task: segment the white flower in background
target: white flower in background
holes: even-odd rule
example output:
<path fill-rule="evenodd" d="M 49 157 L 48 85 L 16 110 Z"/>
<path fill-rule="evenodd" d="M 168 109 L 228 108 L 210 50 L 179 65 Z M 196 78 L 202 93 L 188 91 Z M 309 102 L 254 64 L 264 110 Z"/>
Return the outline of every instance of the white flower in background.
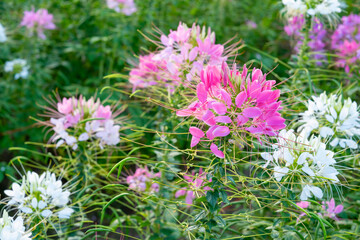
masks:
<path fill-rule="evenodd" d="M 340 180 L 337 178 L 338 172 L 334 166 L 336 162 L 334 158 L 334 151 L 326 150 L 326 146 L 319 138 L 312 136 L 308 140 L 303 132 L 298 136 L 295 135 L 293 130 L 283 130 L 279 132 L 278 143 L 273 145 L 274 152 L 270 153 L 267 152 L 261 153 L 262 158 L 266 160 L 265 168 L 269 166 L 273 167 L 274 178 L 279 182 L 283 181 L 287 184 L 293 185 L 293 181 L 296 181 L 294 185 L 302 185 L 302 191 L 300 198 L 303 202 L 313 195 L 318 198 L 321 199 L 323 195 L 322 189 L 318 186 L 325 187 L 327 183 L 336 183 Z"/>
<path fill-rule="evenodd" d="M 46 172 L 39 176 L 36 172 L 29 172 L 23 177 L 21 184 L 15 183 L 12 184 L 12 190 L 5 190 L 5 194 L 11 198 L 6 205 L 15 206 L 25 214 L 40 216 L 45 218 L 53 216 L 56 216 L 60 218 L 69 218 L 74 211 L 74 210 L 68 207 L 70 192 L 67 190 L 63 190 L 63 186 L 61 180 L 57 180 L 54 173 Z"/>
<path fill-rule="evenodd" d="M 7 38 L 5 29 L 1 23 L 0 24 L 0 42 L 6 42 Z"/>
<path fill-rule="evenodd" d="M 284 11 L 285 11 L 287 15 L 292 16 L 297 16 L 306 13 L 307 9 L 307 7 L 304 1 L 302 0 L 282 0 L 282 2 L 285 7 Z"/>
<path fill-rule="evenodd" d="M 325 92 L 318 97 L 314 96 L 308 102 L 308 110 L 300 114 L 302 119 L 298 121 L 302 124 L 298 130 L 301 131 L 305 131 L 306 135 L 314 134 L 318 134 L 322 137 L 330 140 L 329 143 L 332 147 L 340 146 L 342 148 L 346 148 L 357 149 L 358 147 L 357 141 L 360 135 L 360 124 L 359 113 L 357 107 L 357 103 L 348 98 L 347 100 L 343 101 L 341 96 L 333 95 L 327 96 Z"/>
<path fill-rule="evenodd" d="M 6 62 L 4 68 L 5 72 L 9 72 L 15 74 L 14 77 L 16 79 L 22 78 L 25 79 L 28 77 L 29 71 L 29 66 L 27 66 L 27 64 L 26 60 L 22 59 L 14 59 L 16 60 L 8 61 Z"/>
<path fill-rule="evenodd" d="M 31 240 L 31 232 L 26 232 L 26 231 L 22 217 L 18 217 L 14 220 L 13 218 L 8 216 L 8 213 L 4 210 L 2 218 L 0 218 L 0 239 L 3 240 Z"/>
<path fill-rule="evenodd" d="M 284 9 L 283 11 L 290 17 L 294 16 L 298 16 L 308 14 L 309 16 L 320 15 L 328 16 L 340 13 L 342 10 L 342 2 L 338 0 L 282 0 L 283 6 L 284 4 Z"/>

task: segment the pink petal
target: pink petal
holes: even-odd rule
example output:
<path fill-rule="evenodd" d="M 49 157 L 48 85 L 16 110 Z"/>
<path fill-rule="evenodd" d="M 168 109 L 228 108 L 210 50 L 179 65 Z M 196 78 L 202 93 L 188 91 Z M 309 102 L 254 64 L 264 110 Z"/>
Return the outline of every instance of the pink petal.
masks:
<path fill-rule="evenodd" d="M 266 123 L 270 126 L 275 130 L 279 130 L 284 128 L 286 127 L 285 120 L 285 119 L 279 116 L 274 116 L 276 117 L 272 117 L 266 120 Z"/>
<path fill-rule="evenodd" d="M 197 95 L 200 101 L 201 102 L 205 102 L 207 99 L 207 91 L 206 91 L 204 83 L 200 82 L 197 87 Z"/>
<path fill-rule="evenodd" d="M 220 158 L 224 158 L 224 153 L 218 149 L 217 144 L 216 146 L 213 142 L 210 147 L 211 150 L 214 155 Z"/>
<path fill-rule="evenodd" d="M 218 127 L 220 126 L 215 125 L 213 126 L 211 126 L 206 133 L 206 135 L 209 140 L 212 140 L 216 137 L 213 135 L 213 131 Z"/>
<path fill-rule="evenodd" d="M 253 71 L 252 74 L 252 81 L 259 80 L 260 82 L 259 78 L 262 78 L 263 75 L 261 70 L 259 69 L 257 69 Z"/>
<path fill-rule="evenodd" d="M 191 116 L 193 112 L 194 111 L 192 111 L 188 109 L 183 109 L 185 110 L 180 110 L 176 112 L 176 115 L 181 117 L 184 116 Z"/>
<path fill-rule="evenodd" d="M 230 134 L 230 131 L 228 127 L 226 126 L 221 126 L 217 128 L 213 131 L 213 135 L 216 137 L 224 137 Z"/>
<path fill-rule="evenodd" d="M 195 136 L 193 136 L 191 142 L 191 146 L 190 144 L 191 148 L 196 146 L 200 141 L 200 138 L 199 138 Z"/>
<path fill-rule="evenodd" d="M 336 206 L 336 207 L 334 211 L 335 214 L 338 214 L 342 212 L 344 208 L 343 205 L 340 205 Z"/>
<path fill-rule="evenodd" d="M 224 115 L 227 111 L 227 108 L 225 104 L 218 102 L 214 102 L 213 104 L 212 102 L 212 107 L 216 113 L 220 115 Z"/>
<path fill-rule="evenodd" d="M 192 205 L 193 201 L 194 197 L 195 199 L 193 192 L 191 191 L 187 191 L 187 194 L 185 200 L 186 203 L 189 204 L 187 207 L 192 207 L 189 205 Z"/>
<path fill-rule="evenodd" d="M 231 106 L 232 104 L 232 102 L 231 95 L 223 89 L 220 90 L 222 91 L 220 91 L 223 98 L 223 99 L 228 106 Z"/>
<path fill-rule="evenodd" d="M 258 96 L 256 100 L 259 103 L 267 101 L 267 100 L 271 95 L 273 91 L 271 90 L 266 90 L 262 92 L 258 95 Z"/>
<path fill-rule="evenodd" d="M 240 93 L 239 93 L 235 99 L 236 106 L 239 108 L 241 107 L 243 103 L 247 100 L 247 95 L 245 91 L 244 91 Z"/>
<path fill-rule="evenodd" d="M 214 120 L 215 116 L 212 111 L 208 110 L 203 116 L 202 119 L 207 125 L 211 126 L 216 125 L 215 118 Z"/>
<path fill-rule="evenodd" d="M 231 123 L 232 121 L 230 117 L 226 116 L 218 116 L 214 118 L 216 122 L 227 123 Z"/>
<path fill-rule="evenodd" d="M 177 198 L 181 196 L 183 196 L 187 193 L 186 192 L 185 188 L 181 188 L 183 189 L 176 191 L 175 196 Z"/>
<path fill-rule="evenodd" d="M 192 136 L 194 136 L 198 138 L 201 138 L 205 136 L 203 135 L 205 135 L 203 131 L 196 127 L 191 127 L 189 128 L 189 132 L 190 132 Z"/>
<path fill-rule="evenodd" d="M 251 107 L 244 109 L 243 114 L 243 115 L 248 118 L 253 118 L 257 117 L 261 115 L 261 110 L 259 108 L 255 107 Z"/>
<path fill-rule="evenodd" d="M 237 119 L 238 121 L 238 126 L 242 126 L 243 125 L 250 120 L 248 119 L 250 118 L 245 117 L 242 115 L 238 115 Z"/>

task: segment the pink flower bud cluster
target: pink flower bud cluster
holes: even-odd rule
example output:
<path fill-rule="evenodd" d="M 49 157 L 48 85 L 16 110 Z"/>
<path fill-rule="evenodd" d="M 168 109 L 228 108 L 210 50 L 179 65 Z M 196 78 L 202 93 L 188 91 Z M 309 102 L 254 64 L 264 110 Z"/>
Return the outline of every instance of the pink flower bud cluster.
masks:
<path fill-rule="evenodd" d="M 232 135 L 235 137 L 242 131 L 247 131 L 259 139 L 259 135 L 275 136 L 279 130 L 285 128 L 285 119 L 281 117 L 279 112 L 282 108 L 281 103 L 278 99 L 280 95 L 280 90 L 272 90 L 275 80 L 266 80 L 266 74 L 264 75 L 260 69 L 253 68 L 252 74 L 248 74 L 248 70 L 245 64 L 241 73 L 234 65 L 233 71 L 229 69 L 226 63 L 223 63 L 222 67 L 212 66 L 208 66 L 201 72 L 200 77 L 201 81 L 197 86 L 196 94 L 197 98 L 188 108 L 177 111 L 177 116 L 191 116 L 199 120 L 194 122 L 197 126 L 190 127 L 189 131 L 192 136 L 191 147 L 195 147 L 200 141 L 204 139 L 204 143 L 211 143 L 210 149 L 214 155 L 220 158 L 224 158 L 224 152 L 219 149 L 215 142 L 224 142 L 223 138 Z"/>
<path fill-rule="evenodd" d="M 204 174 L 202 168 L 200 168 L 199 173 L 196 177 L 194 171 L 191 176 L 185 174 L 184 178 L 188 183 L 190 188 L 185 187 L 179 190 L 175 193 L 175 197 L 177 198 L 181 196 L 185 196 L 185 201 L 188 206 L 186 207 L 191 207 L 193 201 L 196 197 L 196 192 L 202 189 L 203 189 L 205 193 L 210 190 L 213 190 L 209 187 L 207 186 L 203 186 L 207 183 L 205 172 Z M 211 182 L 211 180 L 207 182 Z"/>
<path fill-rule="evenodd" d="M 100 101 L 100 99 L 95 100 L 93 97 L 88 100 L 81 96 L 78 99 L 74 97 L 70 98 L 65 98 L 60 102 L 58 102 L 55 110 L 51 109 L 51 117 L 50 122 L 55 133 L 51 140 L 58 143 L 55 145 L 58 147 L 64 144 L 71 146 L 75 151 L 78 146 L 78 142 L 81 142 L 91 140 L 97 140 L 99 144 L 100 148 L 102 148 L 106 145 L 116 145 L 120 142 L 119 131 L 120 125 L 115 125 L 114 116 L 110 107 L 111 106 L 103 106 Z"/>
<path fill-rule="evenodd" d="M 215 35 L 210 28 L 206 29 L 196 25 L 195 24 L 189 29 L 187 25 L 180 22 L 178 28 L 174 31 L 170 30 L 170 34 L 166 35 L 161 35 L 161 50 L 156 53 L 151 53 L 147 56 L 140 57 L 140 62 L 139 66 L 130 72 L 130 81 L 134 86 L 145 87 L 156 84 L 159 79 L 169 81 L 175 86 L 180 84 L 183 79 L 191 81 L 200 74 L 201 70 L 208 65 L 216 65 L 221 66 L 222 62 L 227 60 L 227 58 L 224 54 L 224 46 L 220 44 L 215 44 Z M 154 77 L 154 73 L 158 74 L 160 76 Z"/>
<path fill-rule="evenodd" d="M 37 33 L 38 37 L 42 39 L 46 39 L 44 32 L 45 29 L 52 30 L 56 28 L 55 24 L 53 22 L 53 15 L 48 13 L 49 12 L 45 9 L 40 9 L 35 12 L 33 8 L 31 11 L 26 11 L 24 12 L 24 16 L 20 25 L 25 27 L 30 30 L 31 35 L 35 32 Z"/>
<path fill-rule="evenodd" d="M 160 172 L 156 173 L 155 174 L 149 171 L 147 167 L 143 168 L 137 168 L 134 174 L 129 176 L 128 176 L 126 180 L 129 185 L 129 190 L 132 190 L 140 192 L 158 192 L 159 190 L 159 184 L 157 183 L 153 183 L 152 179 L 161 177 L 161 173 Z"/>
<path fill-rule="evenodd" d="M 351 15 L 342 17 L 342 23 L 338 25 L 337 29 L 336 29 L 331 38 L 332 39 L 331 46 L 335 51 L 340 57 L 337 61 L 338 67 L 344 67 L 346 72 L 349 72 L 351 67 L 360 63 L 360 16 L 352 14 Z"/>

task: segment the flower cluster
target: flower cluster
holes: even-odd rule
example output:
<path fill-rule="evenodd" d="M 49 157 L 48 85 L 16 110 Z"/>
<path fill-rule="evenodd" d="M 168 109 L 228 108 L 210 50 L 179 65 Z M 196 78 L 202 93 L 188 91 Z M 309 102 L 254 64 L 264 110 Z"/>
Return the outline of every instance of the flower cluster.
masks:
<path fill-rule="evenodd" d="M 5 29 L 1 23 L 0 24 L 0 43 L 6 42 L 7 38 Z"/>
<path fill-rule="evenodd" d="M 45 218 L 56 216 L 61 219 L 65 219 L 70 217 L 74 210 L 68 207 L 70 192 L 67 190 L 63 190 L 63 186 L 61 180 L 57 180 L 54 173 L 46 172 L 39 176 L 37 173 L 29 171 L 23 178 L 21 183 L 12 183 L 12 190 L 5 190 L 5 194 L 11 198 L 6 205 L 14 206 L 26 215 L 33 215 Z"/>
<path fill-rule="evenodd" d="M 224 46 L 220 44 L 215 44 L 215 35 L 210 28 L 206 29 L 194 24 L 190 29 L 186 24 L 180 23 L 176 31 L 170 30 L 170 34 L 166 35 L 161 35 L 162 50 L 155 54 L 151 53 L 149 56 L 145 56 L 140 59 L 140 64 L 145 61 L 147 65 L 153 65 L 158 67 L 147 67 L 141 66 L 130 73 L 130 82 L 136 85 L 142 84 L 143 86 L 154 85 L 154 77 L 150 77 L 150 83 L 144 84 L 149 72 L 155 71 L 158 75 L 157 80 L 165 80 L 172 81 L 172 85 L 180 85 L 180 80 L 185 79 L 192 81 L 197 76 L 198 76 L 203 68 L 209 65 L 215 65 L 220 66 L 227 58 L 224 54 Z M 140 75 L 141 80 L 137 79 Z"/>
<path fill-rule="evenodd" d="M 24 16 L 20 25 L 22 26 L 26 26 L 26 28 L 30 30 L 30 32 L 31 36 L 34 32 L 36 32 L 38 37 L 42 39 L 46 39 L 46 37 L 43 30 L 47 29 L 51 30 L 56 28 L 55 24 L 53 22 L 53 15 L 48 13 L 49 12 L 45 9 L 40 9 L 35 12 L 33 8 L 31 11 L 26 11 L 24 12 Z"/>
<path fill-rule="evenodd" d="M 326 186 L 327 183 L 336 183 L 340 180 L 337 178 L 338 172 L 334 166 L 337 161 L 333 158 L 334 152 L 326 149 L 326 145 L 322 143 L 320 138 L 312 136 L 308 139 L 303 131 L 299 136 L 296 137 L 293 130 L 282 130 L 279 134 L 277 143 L 273 145 L 274 151 L 273 153 L 264 152 L 260 155 L 268 162 L 263 166 L 266 168 L 270 165 L 273 169 L 275 179 L 279 182 L 289 183 L 298 182 L 302 187 L 300 198 L 303 202 L 313 195 L 320 199 L 323 197 L 323 190 L 318 186 Z"/>
<path fill-rule="evenodd" d="M 190 127 L 189 130 L 192 136 L 191 147 L 196 146 L 204 136 L 208 139 L 206 142 L 220 141 L 222 137 L 225 137 L 232 133 L 234 138 L 238 138 L 241 131 L 246 131 L 259 138 L 260 135 L 275 136 L 277 131 L 285 127 L 285 119 L 281 117 L 279 110 L 281 110 L 281 101 L 277 101 L 280 95 L 280 90 L 272 90 L 273 85 L 275 84 L 275 80 L 266 80 L 266 74 L 264 75 L 260 69 L 253 69 L 252 74 L 248 74 L 248 70 L 245 65 L 241 73 L 235 68 L 230 71 L 225 62 L 221 68 L 214 66 L 208 66 L 201 72 L 200 77 L 201 81 L 197 86 L 197 99 L 186 109 L 177 111 L 177 116 L 192 116 L 199 120 L 196 124 L 203 128 L 206 132 L 197 127 Z M 220 158 L 224 158 L 224 152 L 221 151 L 216 144 L 212 143 L 210 148 L 214 155 Z"/>
<path fill-rule="evenodd" d="M 188 204 L 187 207 L 189 207 L 192 205 L 193 201 L 196 197 L 196 193 L 203 190 L 205 193 L 210 190 L 212 190 L 209 186 L 204 186 L 207 182 L 205 173 L 203 171 L 201 167 L 197 176 L 195 176 L 195 172 L 191 173 L 193 174 L 189 176 L 188 175 L 184 175 L 184 179 L 188 182 L 190 189 L 188 188 L 183 188 L 179 190 L 175 193 L 175 197 L 177 198 L 181 196 L 186 196 L 185 199 L 186 204 Z M 211 179 L 208 181 L 211 182 Z"/>
<path fill-rule="evenodd" d="M 134 174 L 132 175 L 127 176 L 126 180 L 129 185 L 129 189 L 139 192 L 158 192 L 159 190 L 159 184 L 157 183 L 153 183 L 152 179 L 161 177 L 161 173 L 160 172 L 156 173 L 155 174 L 149 171 L 147 167 L 143 168 L 137 168 Z"/>
<path fill-rule="evenodd" d="M 360 124 L 359 113 L 357 109 L 357 103 L 348 98 L 347 100 L 343 101 L 341 96 L 333 95 L 327 96 L 325 92 L 318 97 L 314 96 L 308 102 L 308 110 L 300 114 L 302 117 L 299 122 L 303 124 L 299 127 L 299 131 L 305 131 L 308 136 L 310 133 L 318 134 L 322 137 L 331 139 L 330 144 L 334 148 L 339 145 L 340 147 L 345 148 L 358 149 L 358 143 L 352 139 L 360 136 Z"/>
<path fill-rule="evenodd" d="M 5 62 L 4 71 L 7 72 L 12 73 L 14 74 L 14 78 L 17 79 L 21 78 L 25 79 L 28 77 L 29 71 L 29 67 L 27 64 L 26 60 L 22 59 L 16 59 L 14 60 Z"/>
<path fill-rule="evenodd" d="M 1 219 L 0 217 L 0 239 L 3 240 L 30 240 L 31 238 L 31 232 L 27 232 L 24 226 L 24 222 L 22 217 L 20 216 L 15 219 L 15 220 L 11 217 L 9 217 L 7 211 L 4 211 L 2 217 Z"/>
<path fill-rule="evenodd" d="M 342 17 L 342 23 L 338 25 L 331 38 L 331 47 L 335 50 L 336 54 L 340 57 L 337 61 L 337 65 L 340 67 L 344 67 L 348 73 L 353 65 L 358 65 L 360 58 L 360 16 L 352 14 L 351 15 Z"/>
<path fill-rule="evenodd" d="M 78 147 L 78 142 L 82 142 L 90 140 L 97 140 L 101 149 L 106 145 L 117 145 L 120 141 L 119 132 L 120 126 L 115 124 L 114 118 L 117 114 L 113 114 L 110 106 L 103 106 L 98 99 L 91 98 L 88 100 L 81 96 L 78 99 L 74 97 L 70 98 L 63 98 L 62 102 L 58 102 L 56 110 L 52 110 L 50 122 L 53 127 L 52 129 L 55 133 L 52 138 L 52 142 L 57 142 L 56 146 L 58 147 L 64 144 L 71 146 L 75 151 Z"/>
<path fill-rule="evenodd" d="M 282 2 L 284 6 L 284 10 L 288 16 L 295 16 L 303 14 L 304 15 L 306 14 L 310 16 L 318 15 L 322 15 L 327 16 L 337 14 L 341 12 L 341 8 L 342 6 L 341 1 L 337 0 L 282 0 Z"/>
<path fill-rule="evenodd" d="M 134 0 L 107 0 L 107 4 L 108 8 L 113 9 L 117 12 L 120 12 L 128 16 L 132 14 L 137 11 L 136 4 L 135 6 Z"/>

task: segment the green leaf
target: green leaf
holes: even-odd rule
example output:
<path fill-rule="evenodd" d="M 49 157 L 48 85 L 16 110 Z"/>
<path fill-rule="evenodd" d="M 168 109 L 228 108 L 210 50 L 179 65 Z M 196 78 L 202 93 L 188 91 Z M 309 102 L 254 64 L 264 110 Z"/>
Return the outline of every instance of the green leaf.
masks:
<path fill-rule="evenodd" d="M 206 198 L 211 207 L 214 208 L 217 204 L 219 196 L 219 194 L 218 190 L 213 190 L 215 191 L 208 191 L 206 195 Z"/>
<path fill-rule="evenodd" d="M 129 160 L 134 160 L 137 158 L 131 157 L 127 157 L 116 164 L 114 165 L 107 175 L 107 177 L 109 177 L 113 171 L 117 168 L 118 168 L 118 173 L 117 177 L 119 178 L 123 165 Z"/>

